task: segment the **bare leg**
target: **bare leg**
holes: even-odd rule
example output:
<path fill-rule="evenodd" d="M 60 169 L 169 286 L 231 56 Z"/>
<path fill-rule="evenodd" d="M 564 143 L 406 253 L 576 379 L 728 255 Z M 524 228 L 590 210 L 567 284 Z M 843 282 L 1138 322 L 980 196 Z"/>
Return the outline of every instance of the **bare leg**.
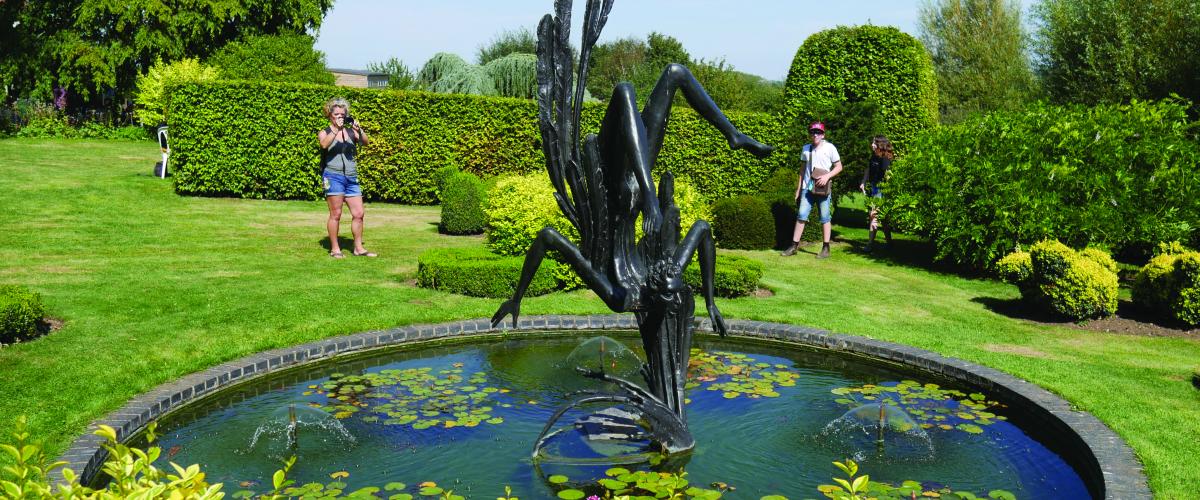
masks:
<path fill-rule="evenodd" d="M 340 195 L 327 196 L 327 201 L 329 209 L 329 214 L 327 220 L 327 228 L 330 244 L 330 254 L 341 254 L 340 244 L 338 240 L 338 236 L 344 196 Z"/>
<path fill-rule="evenodd" d="M 352 219 L 352 231 L 354 248 L 352 253 L 359 254 L 363 254 L 368 252 L 363 245 L 363 232 L 365 211 L 362 197 L 358 196 L 345 198 L 346 205 L 350 208 Z"/>
<path fill-rule="evenodd" d="M 722 337 L 728 332 L 722 316 L 715 303 L 713 282 L 715 265 L 715 248 L 710 226 L 706 221 L 700 220 L 692 226 L 677 248 L 673 257 L 674 263 L 682 269 L 688 264 L 693 254 L 699 252 L 698 258 L 702 280 L 702 292 L 713 327 Z"/>
<path fill-rule="evenodd" d="M 641 204 L 643 218 L 643 230 L 648 234 L 657 231 L 661 222 L 661 214 L 651 175 L 653 157 L 649 153 L 646 129 L 641 116 L 636 109 L 636 96 L 632 86 L 626 83 L 616 85 L 597 136 L 602 158 L 612 162 L 620 162 L 624 166 L 612 170 L 608 175 L 623 175 L 627 171 L 632 173 L 638 185 L 639 193 L 633 193 L 633 202 Z M 621 178 L 609 181 L 610 188 L 624 182 Z M 610 205 L 610 210 L 618 208 Z"/>
<path fill-rule="evenodd" d="M 797 221 L 794 228 L 792 242 L 800 242 L 805 228 L 806 222 L 804 221 Z"/>
<path fill-rule="evenodd" d="M 746 149 L 757 157 L 765 157 L 773 151 L 773 147 L 762 144 L 737 130 L 686 67 L 679 64 L 669 64 L 659 79 L 642 112 L 642 116 L 647 132 L 652 157 L 656 158 L 661 148 L 667 121 L 669 117 L 675 90 L 681 89 L 688 104 L 723 134 L 732 149 Z"/>
<path fill-rule="evenodd" d="M 559 251 L 576 272 L 595 293 L 615 312 L 626 312 L 630 306 L 626 302 L 626 290 L 619 285 L 614 285 L 604 276 L 597 272 L 574 244 L 550 226 L 540 230 L 529 250 L 523 265 L 521 277 L 512 298 L 502 304 L 492 318 L 492 325 L 496 326 L 510 313 L 513 317 L 513 325 L 516 326 L 519 313 L 520 303 L 524 294 L 542 262 L 548 248 Z"/>

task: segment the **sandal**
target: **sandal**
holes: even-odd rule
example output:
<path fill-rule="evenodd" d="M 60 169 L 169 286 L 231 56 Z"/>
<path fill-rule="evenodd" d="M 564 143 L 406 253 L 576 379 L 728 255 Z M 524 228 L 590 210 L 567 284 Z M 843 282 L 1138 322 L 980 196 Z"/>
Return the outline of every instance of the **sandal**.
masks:
<path fill-rule="evenodd" d="M 365 251 L 361 253 L 357 252 L 352 252 L 352 256 L 353 255 L 357 257 L 375 257 L 379 256 L 376 253 L 368 251 Z"/>
<path fill-rule="evenodd" d="M 329 254 L 331 258 L 340 259 L 344 258 L 344 254 L 340 251 L 332 252 L 332 250 Z"/>

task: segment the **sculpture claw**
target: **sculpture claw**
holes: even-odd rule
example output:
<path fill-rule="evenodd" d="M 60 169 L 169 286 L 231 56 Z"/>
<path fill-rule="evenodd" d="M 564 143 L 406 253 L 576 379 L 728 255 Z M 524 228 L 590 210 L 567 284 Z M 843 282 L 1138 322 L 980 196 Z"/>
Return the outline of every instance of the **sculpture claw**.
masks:
<path fill-rule="evenodd" d="M 508 300 L 501 305 L 491 319 L 491 325 L 493 328 L 499 326 L 506 315 L 512 314 L 512 324 L 513 328 L 517 328 L 520 304 L 513 300 Z"/>
<path fill-rule="evenodd" d="M 713 330 L 723 337 L 727 335 L 727 327 L 721 314 L 715 305 L 709 305 L 709 311 L 710 321 L 712 322 Z"/>

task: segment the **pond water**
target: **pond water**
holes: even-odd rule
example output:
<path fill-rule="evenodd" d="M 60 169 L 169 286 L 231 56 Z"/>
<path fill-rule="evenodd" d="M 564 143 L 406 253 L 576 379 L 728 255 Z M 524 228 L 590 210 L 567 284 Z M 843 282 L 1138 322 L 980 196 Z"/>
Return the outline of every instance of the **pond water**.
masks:
<path fill-rule="evenodd" d="M 557 422 L 564 431 L 546 447 L 553 459 L 531 460 L 532 445 L 548 420 L 577 390 L 604 389 L 606 384 L 580 376 L 574 366 L 599 367 L 638 383 L 636 356 L 642 355 L 636 336 L 530 336 L 478 340 L 470 343 L 417 347 L 300 368 L 227 390 L 160 421 L 161 463 L 200 464 L 211 482 L 225 482 L 225 492 L 270 490 L 271 475 L 288 455 L 298 457 L 289 477 L 298 483 L 342 481 L 346 491 L 402 481 L 410 493 L 426 480 L 470 498 L 497 498 L 508 485 L 520 498 L 555 498 L 555 488 L 544 479 L 553 474 L 568 474 L 574 481 L 600 477 L 610 464 L 563 463 L 562 456 L 582 458 L 610 455 L 619 448 L 583 438 L 571 424 L 607 405 L 571 411 Z M 685 415 L 697 445 L 689 457 L 657 467 L 684 467 L 692 484 L 726 483 L 735 487 L 725 498 L 757 498 L 772 493 L 798 498 L 822 497 L 817 487 L 843 475 L 831 464 L 852 457 L 873 480 L 897 484 L 910 480 L 985 496 L 995 488 L 1013 492 L 1017 498 L 1089 498 L 1085 485 L 1069 464 L 1007 420 L 1010 409 L 983 394 L 923 374 L 825 351 L 699 338 L 693 351 Z"/>

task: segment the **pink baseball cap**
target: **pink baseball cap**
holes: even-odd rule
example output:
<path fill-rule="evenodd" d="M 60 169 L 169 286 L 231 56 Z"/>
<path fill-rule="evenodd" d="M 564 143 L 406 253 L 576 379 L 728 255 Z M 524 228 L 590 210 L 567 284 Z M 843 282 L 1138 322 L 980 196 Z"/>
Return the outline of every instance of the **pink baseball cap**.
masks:
<path fill-rule="evenodd" d="M 823 133 L 826 131 L 825 126 L 822 122 L 818 121 L 811 124 L 808 129 L 811 133 L 812 130 L 819 130 Z"/>

